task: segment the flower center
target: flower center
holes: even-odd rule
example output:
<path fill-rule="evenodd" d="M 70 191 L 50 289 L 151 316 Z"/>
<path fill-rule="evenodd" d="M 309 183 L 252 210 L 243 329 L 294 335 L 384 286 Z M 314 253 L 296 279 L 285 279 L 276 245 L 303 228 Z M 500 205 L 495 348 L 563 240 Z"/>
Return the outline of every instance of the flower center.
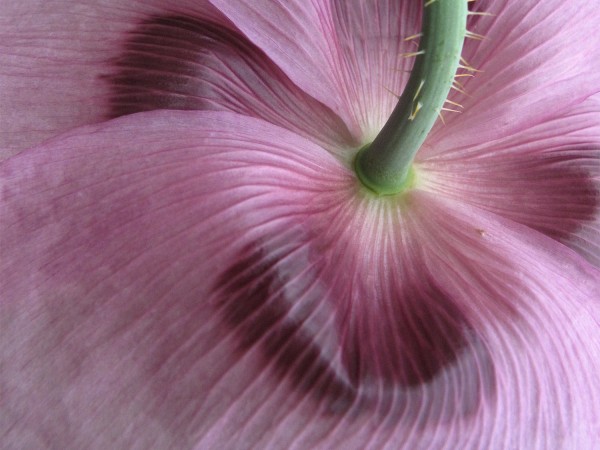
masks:
<path fill-rule="evenodd" d="M 418 51 L 405 56 L 416 56 L 415 63 L 406 87 L 389 119 L 373 142 L 357 153 L 354 166 L 358 177 L 366 187 L 381 195 L 390 195 L 399 193 L 411 187 L 413 176 L 412 165 L 417 152 L 423 143 L 441 111 L 453 84 L 455 75 L 460 63 L 460 58 L 464 40 L 467 33 L 466 26 L 468 11 L 467 0 L 425 0 L 422 30 Z"/>

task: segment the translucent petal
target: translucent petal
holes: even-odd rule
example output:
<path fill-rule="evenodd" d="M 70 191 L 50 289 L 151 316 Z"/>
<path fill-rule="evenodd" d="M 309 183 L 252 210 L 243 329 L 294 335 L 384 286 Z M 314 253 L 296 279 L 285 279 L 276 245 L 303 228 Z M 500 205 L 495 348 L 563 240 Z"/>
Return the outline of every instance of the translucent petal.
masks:
<path fill-rule="evenodd" d="M 537 230 L 572 247 L 594 264 L 600 265 L 600 230 L 598 226 L 600 214 L 600 103 L 597 97 L 593 97 L 567 113 L 552 120 L 548 120 L 517 135 L 475 146 L 461 146 L 440 151 L 437 147 L 424 148 L 421 156 L 422 179 L 426 179 L 427 188 L 439 195 L 456 199 L 496 213 Z"/>
<path fill-rule="evenodd" d="M 335 151 L 356 145 L 342 121 L 326 107 L 297 88 L 270 59 L 246 38 L 221 14 L 205 0 L 180 2 L 175 6 L 160 0 L 145 2 L 124 2 L 116 0 L 74 2 L 65 0 L 49 2 L 0 2 L 0 95 L 3 100 L 0 109 L 0 145 L 5 156 L 76 126 L 97 122 L 125 114 L 157 109 L 197 109 L 226 110 L 264 119 L 291 129 Z"/>
<path fill-rule="evenodd" d="M 473 10 L 490 14 L 490 16 L 473 16 L 468 24 L 470 30 L 485 37 L 481 40 L 468 39 L 463 53 L 464 61 L 479 72 L 461 69 L 461 73 L 475 75 L 458 79 L 467 95 L 456 90 L 450 99 L 464 106 L 461 114 L 445 113 L 446 127 L 441 122 L 429 138 L 440 150 L 483 143 L 517 134 L 568 111 L 591 95 L 600 92 L 600 37 L 596 31 L 600 18 L 600 11 L 593 2 L 578 1 L 540 0 L 522 2 L 510 0 L 482 0 L 473 4 Z"/>
<path fill-rule="evenodd" d="M 593 448 L 599 416 L 600 273 L 568 249 L 536 231 L 476 208 L 417 190 L 400 199 L 375 199 L 358 187 L 350 171 L 312 142 L 263 122 L 231 113 L 169 112 L 139 114 L 81 130 L 2 163 L 2 307 L 2 381 L 8 420 L 3 434 L 13 446 L 156 447 L 405 448 Z"/>
<path fill-rule="evenodd" d="M 408 77 L 408 71 L 414 61 L 410 58 L 405 58 L 402 54 L 416 50 L 415 43 L 403 40 L 419 32 L 420 5 L 411 1 L 358 1 L 335 2 L 324 0 L 292 3 L 278 0 L 262 0 L 250 2 L 237 2 L 214 0 L 214 4 L 230 18 L 243 32 L 275 61 L 296 84 L 339 114 L 355 135 L 364 143 L 371 141 L 388 118 Z"/>

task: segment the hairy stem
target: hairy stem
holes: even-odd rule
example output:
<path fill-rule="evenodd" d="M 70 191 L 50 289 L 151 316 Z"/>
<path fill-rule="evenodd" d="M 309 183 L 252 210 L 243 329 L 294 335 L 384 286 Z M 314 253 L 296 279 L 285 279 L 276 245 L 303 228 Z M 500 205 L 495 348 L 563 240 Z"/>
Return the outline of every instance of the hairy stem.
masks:
<path fill-rule="evenodd" d="M 414 66 L 406 87 L 389 119 L 374 141 L 358 153 L 355 162 L 355 169 L 360 180 L 370 189 L 381 195 L 389 195 L 398 193 L 405 189 L 410 182 L 412 174 L 411 167 L 416 154 L 423 143 L 441 111 L 453 84 L 456 71 L 460 63 L 460 57 L 466 32 L 466 22 L 468 13 L 467 0 L 425 0 L 421 39 Z"/>

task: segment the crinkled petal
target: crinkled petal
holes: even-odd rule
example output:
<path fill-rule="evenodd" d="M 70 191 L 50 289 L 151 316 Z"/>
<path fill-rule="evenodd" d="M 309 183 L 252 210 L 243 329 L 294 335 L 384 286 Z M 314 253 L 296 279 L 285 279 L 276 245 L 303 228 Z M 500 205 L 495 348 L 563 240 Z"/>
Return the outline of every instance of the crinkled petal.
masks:
<path fill-rule="evenodd" d="M 326 151 L 298 136 L 263 122 L 227 113 L 170 112 L 140 114 L 77 131 L 43 147 L 22 153 L 2 165 L 2 328 L 2 386 L 6 413 L 5 441 L 17 447 L 138 448 L 367 448 L 592 448 L 598 432 L 600 369 L 599 273 L 571 251 L 531 229 L 474 208 L 417 191 L 401 199 L 375 199 L 358 188 L 354 176 Z"/>
<path fill-rule="evenodd" d="M 419 32 L 421 6 L 419 2 L 400 0 L 339 1 L 319 0 L 303 2 L 292 2 L 280 0 L 261 0 L 249 2 L 222 0 L 212 0 L 233 22 L 278 64 L 295 83 L 338 113 L 363 143 L 373 139 L 388 118 L 407 79 L 412 60 L 404 57 L 403 53 L 415 51 L 415 44 L 404 39 Z"/>
<path fill-rule="evenodd" d="M 462 201 L 496 213 L 539 231 L 572 247 L 594 264 L 600 264 L 600 97 L 592 97 L 565 115 L 530 128 L 515 136 L 475 146 L 451 148 L 441 152 L 435 147 L 423 148 L 420 165 L 429 190 L 440 195 Z"/>
<path fill-rule="evenodd" d="M 131 113 L 157 109 L 198 109 L 227 110 L 267 120 L 295 131 L 318 142 L 333 151 L 356 145 L 342 121 L 329 109 L 297 88 L 266 55 L 250 42 L 221 14 L 205 0 L 178 2 L 176 6 L 160 0 L 126 3 L 116 0 L 88 2 L 57 1 L 53 2 L 4 2 L 0 8 L 0 96 L 3 100 L 0 112 L 0 146 L 14 150 L 29 146 L 73 127 Z"/>
<path fill-rule="evenodd" d="M 597 32 L 597 25 L 600 21 L 600 10 L 595 2 L 550 0 L 515 1 L 511 0 L 481 0 L 473 4 L 474 10 L 491 14 L 491 16 L 473 16 L 468 25 L 471 31 L 486 36 L 483 40 L 467 39 L 463 55 L 467 63 L 481 72 L 459 71 L 464 74 L 475 74 L 473 78 L 466 77 L 458 79 L 467 95 L 455 90 L 450 99 L 463 105 L 460 114 L 444 113 L 445 127 L 441 122 L 429 140 L 441 150 L 482 143 L 517 134 L 569 110 L 591 95 L 600 92 L 600 36 Z"/>

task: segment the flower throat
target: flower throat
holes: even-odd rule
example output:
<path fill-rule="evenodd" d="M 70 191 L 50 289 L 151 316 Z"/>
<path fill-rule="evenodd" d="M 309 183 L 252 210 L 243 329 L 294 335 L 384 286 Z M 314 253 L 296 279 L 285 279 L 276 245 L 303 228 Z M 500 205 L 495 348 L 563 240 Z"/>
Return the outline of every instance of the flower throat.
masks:
<path fill-rule="evenodd" d="M 407 57 L 417 56 L 408 82 L 392 114 L 373 142 L 359 151 L 354 162 L 355 170 L 359 179 L 366 187 L 380 195 L 391 195 L 399 193 L 411 186 L 413 178 L 412 164 L 417 153 L 444 107 L 450 89 L 454 86 L 456 71 L 460 67 L 461 55 L 464 39 L 471 34 L 466 28 L 469 0 L 425 0 L 422 29 L 420 34 L 409 38 L 420 37 L 418 52 L 406 54 Z"/>

